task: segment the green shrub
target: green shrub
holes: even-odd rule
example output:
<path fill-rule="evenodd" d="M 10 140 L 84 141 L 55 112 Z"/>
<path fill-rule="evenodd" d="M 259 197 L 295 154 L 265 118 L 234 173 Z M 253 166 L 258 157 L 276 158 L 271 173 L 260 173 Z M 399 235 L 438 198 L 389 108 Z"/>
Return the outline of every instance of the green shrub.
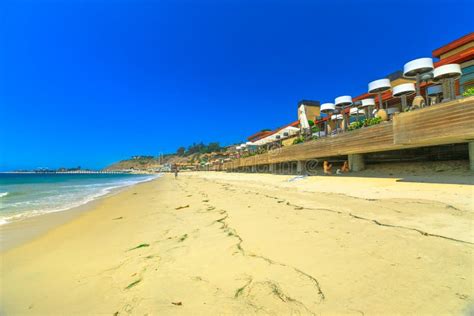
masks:
<path fill-rule="evenodd" d="M 312 133 L 316 133 L 320 131 L 319 127 L 317 126 L 312 126 L 311 129 Z"/>
<path fill-rule="evenodd" d="M 362 121 L 358 121 L 354 122 L 349 125 L 348 130 L 350 131 L 361 128 L 361 127 L 365 127 L 379 124 L 383 120 L 379 117 L 373 117 L 375 118 L 366 119 Z"/>
<path fill-rule="evenodd" d="M 474 88 L 470 88 L 466 90 L 463 94 L 464 97 L 473 96 L 474 96 Z"/>
<path fill-rule="evenodd" d="M 295 138 L 293 142 L 293 145 L 301 143 L 303 143 L 305 140 L 303 136 L 298 136 L 300 137 Z"/>
<path fill-rule="evenodd" d="M 310 127 L 314 126 L 315 124 L 313 120 L 308 120 L 308 123 Z"/>
<path fill-rule="evenodd" d="M 373 117 L 375 118 L 366 119 L 364 123 L 365 126 L 370 126 L 380 124 L 378 123 L 382 122 L 382 118 L 378 117 Z"/>
<path fill-rule="evenodd" d="M 350 124 L 348 129 L 351 130 L 359 129 L 360 128 L 364 126 L 364 121 L 355 121 L 357 122 L 353 122 Z"/>

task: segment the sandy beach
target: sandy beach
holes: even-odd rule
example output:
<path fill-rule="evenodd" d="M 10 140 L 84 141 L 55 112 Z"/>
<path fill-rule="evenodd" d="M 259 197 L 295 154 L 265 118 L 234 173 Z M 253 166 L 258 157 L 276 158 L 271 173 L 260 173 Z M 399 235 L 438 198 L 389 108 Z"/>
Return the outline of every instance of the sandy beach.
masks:
<path fill-rule="evenodd" d="M 132 187 L 94 203 L 90 209 L 28 242 L 1 253 L 0 315 L 219 315 L 271 315 L 368 315 L 393 314 L 458 315 L 474 310 L 474 187 L 468 184 L 404 181 L 396 178 L 346 177 L 308 177 L 200 172 L 180 174 L 178 181 L 170 175 Z"/>

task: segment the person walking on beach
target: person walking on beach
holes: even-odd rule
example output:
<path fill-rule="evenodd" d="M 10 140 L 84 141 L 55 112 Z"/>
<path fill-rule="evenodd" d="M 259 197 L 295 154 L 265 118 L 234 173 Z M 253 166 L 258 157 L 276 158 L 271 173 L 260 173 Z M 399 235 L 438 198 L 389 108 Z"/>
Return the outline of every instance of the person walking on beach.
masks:
<path fill-rule="evenodd" d="M 175 169 L 174 175 L 175 173 L 175 179 L 177 179 L 179 170 L 177 166 Z"/>

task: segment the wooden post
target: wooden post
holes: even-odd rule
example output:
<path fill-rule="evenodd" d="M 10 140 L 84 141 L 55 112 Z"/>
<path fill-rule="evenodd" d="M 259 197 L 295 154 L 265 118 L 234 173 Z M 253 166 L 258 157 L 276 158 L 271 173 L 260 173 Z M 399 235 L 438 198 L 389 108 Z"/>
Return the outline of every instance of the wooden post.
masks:
<path fill-rule="evenodd" d="M 474 141 L 472 141 L 468 143 L 469 158 L 470 164 L 470 170 L 473 171 L 474 171 Z"/>
<path fill-rule="evenodd" d="M 350 154 L 352 155 L 348 155 L 348 161 L 350 170 L 355 172 L 360 171 L 365 169 L 365 163 L 364 158 L 362 154 Z"/>
<path fill-rule="evenodd" d="M 303 161 L 297 161 L 297 174 L 300 175 L 304 175 L 306 171 L 305 168 L 305 162 Z"/>

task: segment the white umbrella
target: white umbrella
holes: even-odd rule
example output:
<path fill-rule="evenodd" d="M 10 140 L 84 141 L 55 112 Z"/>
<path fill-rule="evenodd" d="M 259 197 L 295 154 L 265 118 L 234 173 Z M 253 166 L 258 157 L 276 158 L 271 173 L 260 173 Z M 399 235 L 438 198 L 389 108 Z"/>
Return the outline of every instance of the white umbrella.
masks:
<path fill-rule="evenodd" d="M 300 121 L 300 125 L 303 130 L 307 130 L 310 128 L 306 114 L 304 105 L 302 105 L 299 107 Z"/>

